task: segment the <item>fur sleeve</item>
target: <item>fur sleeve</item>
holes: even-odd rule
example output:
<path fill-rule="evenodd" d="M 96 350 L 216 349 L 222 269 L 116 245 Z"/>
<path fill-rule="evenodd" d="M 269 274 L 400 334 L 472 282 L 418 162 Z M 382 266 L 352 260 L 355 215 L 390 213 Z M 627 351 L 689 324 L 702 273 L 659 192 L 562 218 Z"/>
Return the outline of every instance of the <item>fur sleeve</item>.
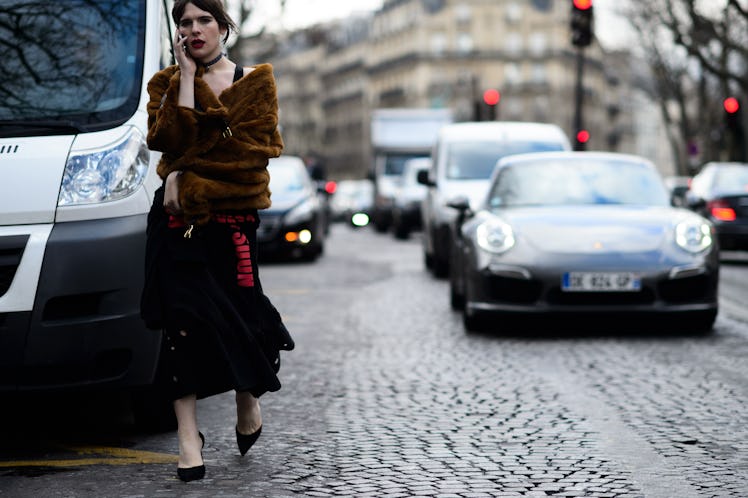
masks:
<path fill-rule="evenodd" d="M 178 105 L 180 74 L 173 65 L 157 73 L 148 83 L 149 102 L 147 106 L 148 116 L 148 131 L 147 142 L 150 149 L 173 155 L 181 155 L 196 138 L 198 133 L 197 120 L 194 109 L 182 107 Z"/>

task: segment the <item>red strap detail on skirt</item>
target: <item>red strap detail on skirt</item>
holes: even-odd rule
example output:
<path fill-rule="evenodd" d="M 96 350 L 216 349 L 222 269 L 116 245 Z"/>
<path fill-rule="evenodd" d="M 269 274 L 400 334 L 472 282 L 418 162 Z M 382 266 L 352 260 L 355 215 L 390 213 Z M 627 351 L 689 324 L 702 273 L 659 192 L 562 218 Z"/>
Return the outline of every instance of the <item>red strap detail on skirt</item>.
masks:
<path fill-rule="evenodd" d="M 237 260 L 237 285 L 243 287 L 254 287 L 254 277 L 251 258 L 249 242 L 245 234 L 242 233 L 237 225 L 230 225 L 235 230 L 231 237 L 234 244 Z"/>

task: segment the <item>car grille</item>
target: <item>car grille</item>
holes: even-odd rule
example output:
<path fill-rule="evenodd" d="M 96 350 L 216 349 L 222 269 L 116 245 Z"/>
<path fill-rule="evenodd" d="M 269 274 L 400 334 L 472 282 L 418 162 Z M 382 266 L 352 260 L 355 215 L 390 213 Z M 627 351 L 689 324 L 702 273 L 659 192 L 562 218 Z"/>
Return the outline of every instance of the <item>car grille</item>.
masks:
<path fill-rule="evenodd" d="M 263 242 L 275 239 L 281 227 L 281 216 L 277 215 L 263 215 L 260 216 L 260 222 L 257 233 L 258 241 Z"/>
<path fill-rule="evenodd" d="M 9 289 L 21 260 L 21 257 L 29 237 L 28 235 L 20 236 L 0 237 L 0 296 L 4 295 Z"/>
<path fill-rule="evenodd" d="M 492 298 L 503 302 L 519 304 L 531 304 L 535 302 L 540 298 L 541 292 L 541 286 L 540 282 L 531 280 L 521 280 L 497 276 L 491 276 L 485 279 L 486 292 Z"/>
<path fill-rule="evenodd" d="M 639 305 L 653 304 L 655 301 L 655 295 L 653 290 L 649 287 L 645 287 L 639 292 L 563 292 L 560 287 L 553 287 L 549 291 L 546 297 L 548 304 L 578 306 L 590 305 L 594 306 Z"/>

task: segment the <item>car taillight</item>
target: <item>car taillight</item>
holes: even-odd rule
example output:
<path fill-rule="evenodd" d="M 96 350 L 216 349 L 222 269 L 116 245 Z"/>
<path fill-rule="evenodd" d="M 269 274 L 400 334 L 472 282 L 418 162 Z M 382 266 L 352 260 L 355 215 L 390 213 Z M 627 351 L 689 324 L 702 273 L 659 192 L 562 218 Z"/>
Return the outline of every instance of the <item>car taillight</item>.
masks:
<path fill-rule="evenodd" d="M 736 218 L 736 214 L 733 208 L 732 208 L 724 201 L 719 200 L 717 201 L 712 201 L 707 204 L 707 208 L 712 217 L 718 220 L 723 221 L 734 221 Z"/>

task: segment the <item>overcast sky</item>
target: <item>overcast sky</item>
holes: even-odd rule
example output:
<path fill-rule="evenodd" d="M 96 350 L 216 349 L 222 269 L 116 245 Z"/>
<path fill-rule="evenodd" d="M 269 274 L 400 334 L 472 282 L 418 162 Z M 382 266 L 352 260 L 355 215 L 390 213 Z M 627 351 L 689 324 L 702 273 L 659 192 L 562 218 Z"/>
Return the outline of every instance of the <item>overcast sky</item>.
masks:
<path fill-rule="evenodd" d="M 280 15 L 278 0 L 258 0 L 253 19 L 253 24 L 264 25 L 271 31 L 284 30 L 292 30 L 317 23 L 339 18 L 344 18 L 356 12 L 374 11 L 382 6 L 384 0 L 286 0 L 286 10 L 283 16 Z M 616 5 L 621 3 L 621 0 L 595 0 L 594 4 L 595 8 L 596 33 L 606 47 L 611 48 L 625 44 L 624 35 L 627 31 L 621 27 L 625 22 L 615 17 L 614 10 Z"/>

